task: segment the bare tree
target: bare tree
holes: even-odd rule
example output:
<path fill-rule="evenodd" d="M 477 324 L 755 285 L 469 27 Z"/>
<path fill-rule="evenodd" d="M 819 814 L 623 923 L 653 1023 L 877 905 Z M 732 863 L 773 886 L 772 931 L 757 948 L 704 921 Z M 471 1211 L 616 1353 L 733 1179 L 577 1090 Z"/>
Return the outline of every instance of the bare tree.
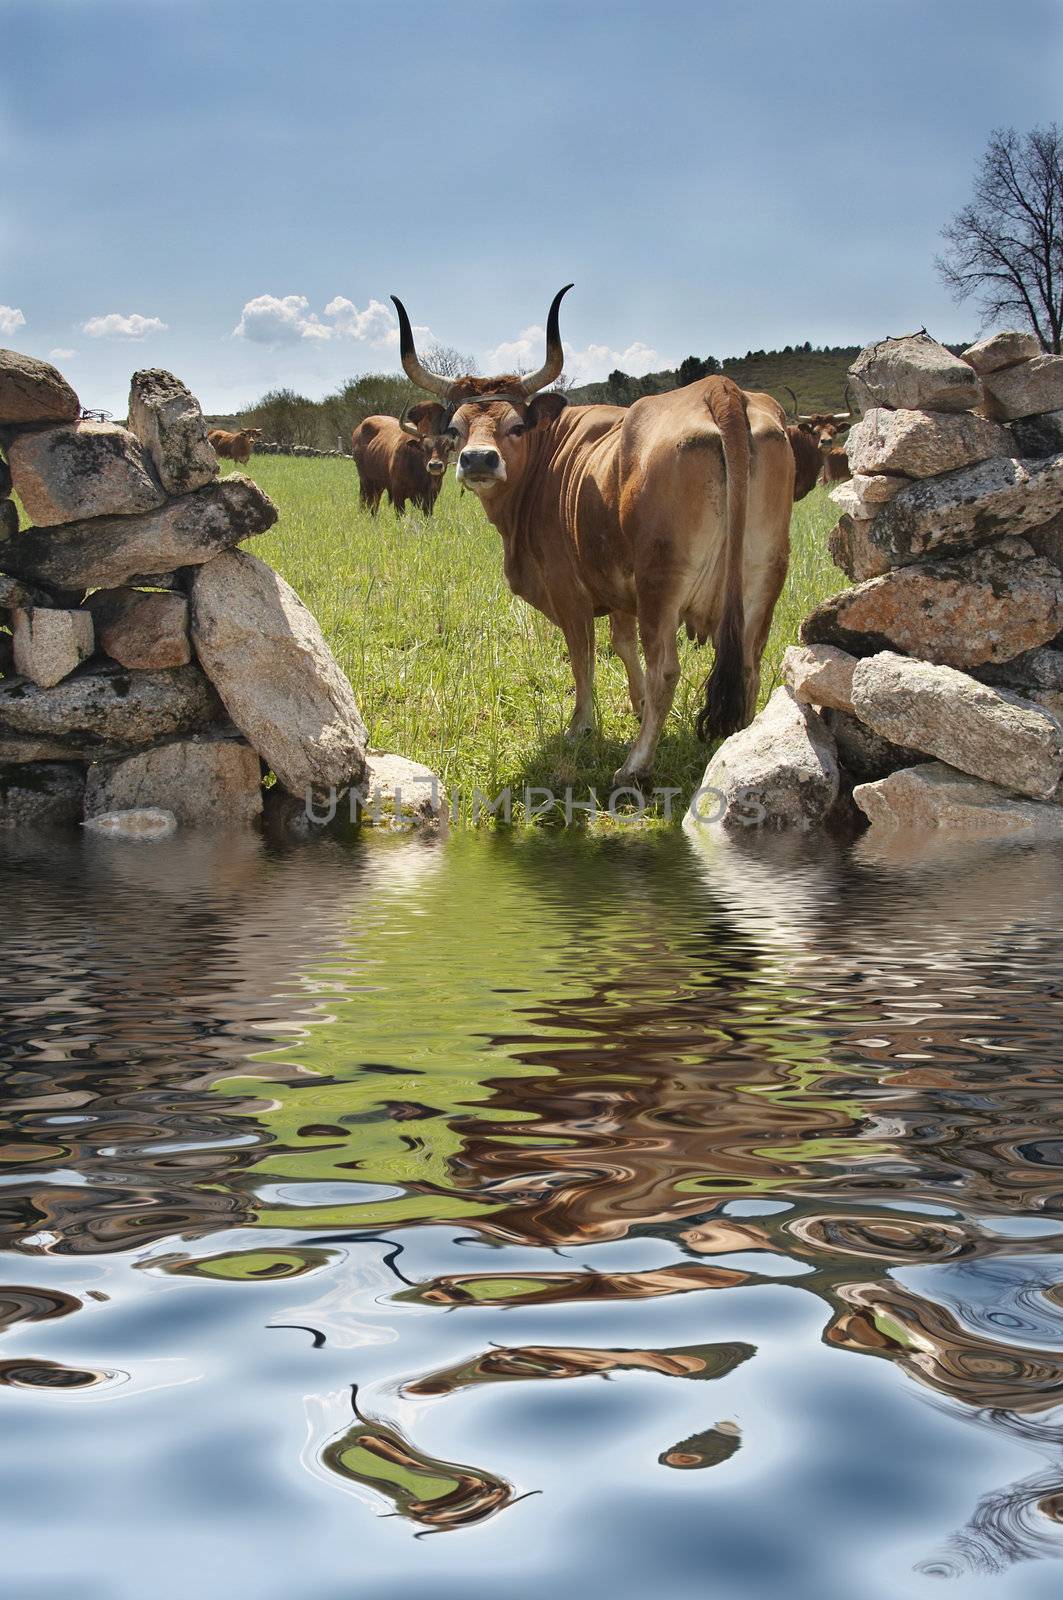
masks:
<path fill-rule="evenodd" d="M 424 357 L 424 364 L 432 372 L 443 377 L 456 378 L 477 373 L 477 365 L 474 358 L 454 348 L 437 342 L 427 348 Z"/>
<path fill-rule="evenodd" d="M 934 265 L 958 302 L 974 297 L 980 305 L 986 325 L 1012 318 L 1029 324 L 1046 352 L 1060 353 L 1063 336 L 1063 133 L 1055 123 L 1020 136 L 1014 129 L 994 130 L 977 172 L 972 200 L 941 231 L 948 247 Z"/>

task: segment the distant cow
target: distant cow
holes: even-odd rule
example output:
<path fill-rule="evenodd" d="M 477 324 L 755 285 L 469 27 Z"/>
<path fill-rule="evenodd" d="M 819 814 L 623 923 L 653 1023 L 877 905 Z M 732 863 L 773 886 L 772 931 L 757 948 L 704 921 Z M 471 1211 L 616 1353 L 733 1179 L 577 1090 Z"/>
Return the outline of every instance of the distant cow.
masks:
<path fill-rule="evenodd" d="M 846 448 L 832 448 L 823 454 L 820 481 L 825 484 L 830 484 L 848 481 L 852 475 Z"/>
<path fill-rule="evenodd" d="M 855 420 L 851 410 L 845 413 L 798 414 L 796 397 L 792 389 L 787 388 L 795 407 L 787 431 L 796 462 L 795 501 L 804 497 L 817 482 L 827 484 L 846 480 L 851 476 L 845 449 L 834 446 L 837 437 L 848 430 Z M 848 402 L 849 391 L 847 386 L 846 397 Z"/>
<path fill-rule="evenodd" d="M 803 498 L 818 484 L 823 467 L 823 457 L 812 431 L 803 424 L 790 424 L 786 430 L 794 457 L 795 469 L 794 502 Z"/>
<path fill-rule="evenodd" d="M 446 407 L 433 402 L 423 402 L 406 408 L 401 419 L 380 415 L 365 418 L 352 432 L 352 453 L 359 475 L 361 504 L 375 515 L 385 492 L 400 514 L 411 501 L 425 513 L 430 515 L 441 488 L 454 442 L 443 430 L 447 419 Z"/>
<path fill-rule="evenodd" d="M 209 430 L 208 438 L 218 456 L 232 459 L 236 463 L 243 464 L 247 462 L 254 446 L 261 437 L 262 429 L 252 428 L 233 432 L 219 429 Z"/>

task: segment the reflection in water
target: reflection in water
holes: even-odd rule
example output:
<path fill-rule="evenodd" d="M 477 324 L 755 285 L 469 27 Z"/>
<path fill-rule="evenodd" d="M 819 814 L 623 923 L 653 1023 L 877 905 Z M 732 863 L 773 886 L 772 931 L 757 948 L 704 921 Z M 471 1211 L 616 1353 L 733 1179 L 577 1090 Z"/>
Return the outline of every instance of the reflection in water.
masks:
<path fill-rule="evenodd" d="M 520 1276 L 471 1275 L 451 1276 L 431 1280 L 395 1295 L 396 1300 L 415 1300 L 423 1303 L 449 1306 L 470 1305 L 511 1306 L 572 1301 L 623 1301 L 686 1293 L 694 1290 L 727 1288 L 750 1281 L 750 1274 L 728 1269 L 687 1265 L 635 1273 L 556 1272 L 550 1271 Z"/>
<path fill-rule="evenodd" d="M 341 1477 L 363 1485 L 391 1501 L 399 1513 L 427 1529 L 439 1531 L 466 1526 L 484 1519 L 509 1504 L 513 1498 L 512 1488 L 501 1480 L 452 1462 L 435 1459 L 417 1450 L 394 1429 L 360 1417 L 355 1398 L 354 1407 L 358 1422 L 326 1446 L 321 1455 L 326 1466 Z"/>
<path fill-rule="evenodd" d="M 659 1459 L 662 1465 L 682 1469 L 698 1469 L 718 1465 L 729 1459 L 741 1447 L 741 1431 L 734 1422 L 722 1421 L 702 1433 L 693 1435 L 662 1454 Z"/>
<path fill-rule="evenodd" d="M 756 852 L 634 832 L 603 839 L 456 836 L 444 844 L 390 838 L 275 852 L 256 841 L 177 838 L 143 849 L 104 839 L 2 841 L 4 1065 L 0 1093 L 0 1403 L 15 1440 L 0 1492 L 19 1511 L 5 1565 L 27 1573 L 58 1461 L 85 1479 L 90 1447 L 71 1391 L 92 1390 L 93 1458 L 111 1462 L 106 1497 L 68 1491 L 48 1508 L 79 1555 L 54 1555 L 53 1589 L 87 1569 L 110 1600 L 142 1593 L 133 1524 L 182 1539 L 158 1560 L 175 1596 L 191 1587 L 188 1549 L 220 1526 L 239 1543 L 249 1593 L 346 1597 L 353 1534 L 366 1594 L 429 1593 L 399 1529 L 468 1529 L 462 1539 L 431 1541 L 440 1596 L 484 1590 L 483 1571 L 503 1573 L 510 1594 L 539 1593 L 563 1571 L 575 1585 L 687 1593 L 710 1563 L 726 1600 L 855 1592 L 879 1600 L 940 1575 L 992 1569 L 1001 1584 L 1026 1560 L 1023 1600 L 1063 1546 L 1063 1015 L 1063 855 L 1051 847 L 874 856 L 762 842 Z M 204 1596 L 226 1593 L 212 1567 L 194 1575 Z M 770 1539 L 749 1508 L 782 1507 Z M 844 1582 L 823 1563 L 845 1537 Z M 718 1384 L 708 1416 L 693 1378 Z M 368 1411 L 335 1408 L 354 1384 Z M 156 1471 L 132 1469 L 151 1439 Z"/>
<path fill-rule="evenodd" d="M 668 1376 L 705 1379 L 725 1376 L 755 1353 L 753 1346 L 736 1343 L 665 1350 L 617 1350 L 534 1347 L 496 1348 L 459 1365 L 406 1384 L 402 1392 L 409 1396 L 438 1396 L 452 1394 L 465 1387 L 489 1383 L 536 1379 L 562 1379 L 640 1369 Z"/>

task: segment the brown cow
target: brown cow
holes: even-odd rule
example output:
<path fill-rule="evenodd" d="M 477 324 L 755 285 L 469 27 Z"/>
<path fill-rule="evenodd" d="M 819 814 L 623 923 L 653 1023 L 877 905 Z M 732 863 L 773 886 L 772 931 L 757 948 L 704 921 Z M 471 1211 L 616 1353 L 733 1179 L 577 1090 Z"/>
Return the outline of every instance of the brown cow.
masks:
<path fill-rule="evenodd" d="M 431 514 L 442 485 L 454 442 L 444 431 L 446 416 L 445 407 L 433 402 L 423 402 L 405 409 L 402 419 L 381 415 L 365 418 L 352 432 L 352 452 L 359 475 L 361 504 L 376 515 L 383 493 L 387 493 L 396 511 L 402 513 L 410 500 L 426 514 Z"/>
<path fill-rule="evenodd" d="M 830 484 L 848 481 L 852 476 L 846 449 L 842 448 L 832 448 L 824 453 L 822 457 L 822 468 L 819 481 L 824 484 Z"/>
<path fill-rule="evenodd" d="M 252 428 L 234 432 L 218 429 L 209 430 L 208 439 L 218 456 L 229 458 L 239 464 L 245 464 L 251 455 L 253 447 L 261 437 L 262 429 Z"/>
<path fill-rule="evenodd" d="M 795 470 L 794 503 L 803 498 L 818 484 L 823 467 L 823 457 L 812 431 L 804 424 L 790 424 L 786 429 L 794 458 Z"/>
<path fill-rule="evenodd" d="M 838 435 L 846 432 L 855 420 L 851 412 L 797 415 L 797 402 L 793 390 L 786 386 L 795 406 L 791 424 L 787 429 L 794 450 L 797 479 L 795 486 L 795 501 L 804 497 L 816 483 L 826 484 L 845 480 L 851 476 L 845 450 L 834 446 Z M 812 471 L 813 458 L 807 444 L 812 444 L 818 453 L 818 468 L 810 482 L 807 475 Z M 846 386 L 847 402 L 850 389 Z"/>
<path fill-rule="evenodd" d="M 424 369 L 417 358 L 409 316 L 398 300 L 402 364 L 412 381 L 443 399 L 451 410 L 450 429 L 459 447 L 457 478 L 477 495 L 503 540 L 505 573 L 510 587 L 563 630 L 572 663 L 577 698 L 568 733 L 575 737 L 593 725 L 594 617 L 609 614 L 613 646 L 626 666 L 631 702 L 642 726 L 614 781 L 626 786 L 649 769 L 680 676 L 676 637 L 680 623 L 701 643 L 711 636 L 717 651 L 697 729 L 712 736 L 732 732 L 750 719 L 757 697 L 760 659 L 787 566 L 794 469 L 782 407 L 769 396 L 743 393 L 729 378 L 712 376 L 677 390 L 640 399 L 627 409 L 606 405 L 568 406 L 562 394 L 538 392 L 557 378 L 564 362 L 557 313 L 565 288 L 554 298 L 547 321 L 547 363 L 534 375 L 445 379 Z M 646 657 L 645 677 L 639 658 L 639 639 Z"/>

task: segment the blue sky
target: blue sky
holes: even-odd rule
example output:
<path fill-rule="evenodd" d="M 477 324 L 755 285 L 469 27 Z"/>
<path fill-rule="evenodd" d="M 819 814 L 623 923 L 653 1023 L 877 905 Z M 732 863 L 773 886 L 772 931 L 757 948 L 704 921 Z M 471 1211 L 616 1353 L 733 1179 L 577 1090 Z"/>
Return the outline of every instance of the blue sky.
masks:
<path fill-rule="evenodd" d="M 931 268 L 941 224 L 967 197 L 976 160 L 994 126 L 1049 121 L 1063 112 L 1063 10 L 1059 0 L 860 0 L 820 7 L 774 0 L 504 0 L 468 8 L 398 0 L 0 0 L 0 343 L 57 360 L 87 404 L 123 411 L 129 373 L 139 365 L 170 366 L 216 411 L 230 409 L 281 383 L 319 396 L 353 373 L 397 367 L 388 294 L 398 292 L 425 333 L 474 354 L 483 371 L 540 356 L 541 327 L 552 291 L 574 279 L 562 318 L 570 371 L 576 378 L 671 364 L 689 353 L 723 355 L 799 341 L 857 343 L 922 325 L 950 340 L 975 332 L 975 313 L 952 305 Z"/>

